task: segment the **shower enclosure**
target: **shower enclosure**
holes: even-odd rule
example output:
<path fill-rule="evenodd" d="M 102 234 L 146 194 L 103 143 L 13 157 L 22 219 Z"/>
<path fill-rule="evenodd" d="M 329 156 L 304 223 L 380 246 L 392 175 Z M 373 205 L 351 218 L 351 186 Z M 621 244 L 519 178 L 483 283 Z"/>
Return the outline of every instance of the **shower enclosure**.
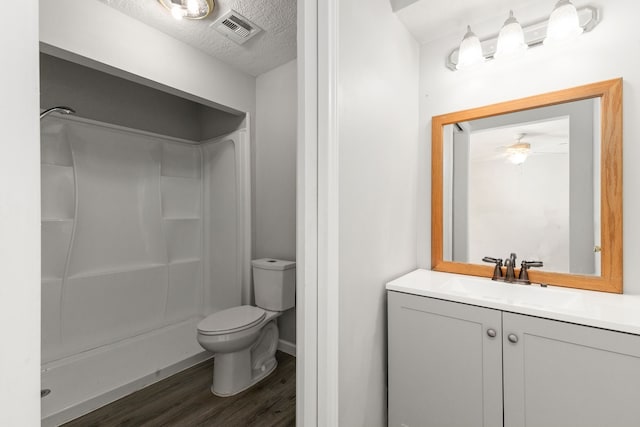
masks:
<path fill-rule="evenodd" d="M 41 120 L 42 224 L 42 390 L 42 425 L 55 425 L 78 416 L 209 357 L 196 341 L 196 324 L 204 315 L 249 301 L 250 231 L 250 183 L 249 136 L 245 127 L 217 138 L 194 141 L 85 118 L 80 107 L 70 106 L 78 110 L 78 115 L 64 115 L 57 109 Z"/>

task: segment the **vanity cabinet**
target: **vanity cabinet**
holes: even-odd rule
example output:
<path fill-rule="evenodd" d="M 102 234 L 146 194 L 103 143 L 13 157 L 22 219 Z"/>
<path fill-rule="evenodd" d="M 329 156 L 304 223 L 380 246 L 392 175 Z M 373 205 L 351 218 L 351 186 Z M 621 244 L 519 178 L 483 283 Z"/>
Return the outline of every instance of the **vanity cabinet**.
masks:
<path fill-rule="evenodd" d="M 388 297 L 389 427 L 474 427 L 478 426 L 533 427 L 623 427 L 640 426 L 640 336 L 426 297 L 390 291 Z"/>

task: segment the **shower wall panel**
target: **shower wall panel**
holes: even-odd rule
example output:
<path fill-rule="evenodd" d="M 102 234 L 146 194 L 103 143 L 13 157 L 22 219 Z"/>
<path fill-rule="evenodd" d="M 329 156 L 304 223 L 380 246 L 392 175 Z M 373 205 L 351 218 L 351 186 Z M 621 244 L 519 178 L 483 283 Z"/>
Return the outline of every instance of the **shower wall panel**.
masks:
<path fill-rule="evenodd" d="M 42 354 L 44 363 L 113 343 L 198 316 L 202 310 L 202 193 L 201 152 L 199 147 L 180 143 L 170 138 L 83 120 L 49 117 L 42 122 L 42 262 L 43 270 L 42 313 Z"/>
<path fill-rule="evenodd" d="M 78 194 L 76 227 L 68 273 L 70 277 L 86 276 L 132 269 L 145 269 L 167 263 L 167 251 L 162 232 L 162 224 L 160 194 L 160 161 L 162 154 L 162 145 L 156 138 L 83 123 L 74 123 L 69 125 L 68 135 L 73 155 Z"/>
<path fill-rule="evenodd" d="M 205 280 L 210 285 L 205 288 L 205 314 L 207 314 L 249 302 L 242 300 L 243 276 L 242 267 L 243 257 L 240 251 L 242 225 L 239 204 L 239 158 L 238 153 L 239 133 L 237 132 L 227 137 L 218 139 L 203 146 L 203 155 L 205 159 L 204 181 L 205 189 L 204 196 L 205 212 L 207 212 L 207 223 L 205 229 L 205 252 L 207 257 Z"/>

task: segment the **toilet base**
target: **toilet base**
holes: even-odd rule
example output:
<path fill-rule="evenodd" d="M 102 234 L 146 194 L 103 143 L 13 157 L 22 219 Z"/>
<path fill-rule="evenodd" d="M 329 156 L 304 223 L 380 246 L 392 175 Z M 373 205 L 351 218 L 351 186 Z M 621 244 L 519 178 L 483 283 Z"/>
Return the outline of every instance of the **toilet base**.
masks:
<path fill-rule="evenodd" d="M 263 327 L 257 340 L 251 347 L 233 353 L 216 353 L 214 361 L 212 392 L 215 396 L 226 397 L 235 395 L 250 388 L 273 372 L 277 366 L 275 355 L 279 336 L 276 321 L 271 321 Z"/>
<path fill-rule="evenodd" d="M 240 393 L 250 388 L 273 373 L 277 367 L 277 361 L 273 360 L 275 362 L 271 368 L 262 373 L 251 381 L 249 384 L 244 387 L 232 392 L 222 392 L 216 391 L 213 384 L 210 388 L 211 393 L 216 396 L 221 397 L 230 397 Z"/>

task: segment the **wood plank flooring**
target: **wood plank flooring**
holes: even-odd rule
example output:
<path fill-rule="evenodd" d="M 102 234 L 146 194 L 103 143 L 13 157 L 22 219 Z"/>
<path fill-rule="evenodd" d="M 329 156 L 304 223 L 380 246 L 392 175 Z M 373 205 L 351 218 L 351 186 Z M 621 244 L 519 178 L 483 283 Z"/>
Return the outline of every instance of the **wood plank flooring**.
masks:
<path fill-rule="evenodd" d="M 233 427 L 276 427 L 295 426 L 295 358 L 279 351 L 276 355 L 278 362 L 278 368 L 265 379 L 252 388 L 233 397 L 221 398 L 213 395 L 209 389 L 212 382 L 213 359 L 202 363 L 134 393 L 63 425 L 65 427 L 88 427 L 129 426 L 134 427 L 168 426 L 191 427 L 201 426 L 214 427 L 218 426 Z"/>

